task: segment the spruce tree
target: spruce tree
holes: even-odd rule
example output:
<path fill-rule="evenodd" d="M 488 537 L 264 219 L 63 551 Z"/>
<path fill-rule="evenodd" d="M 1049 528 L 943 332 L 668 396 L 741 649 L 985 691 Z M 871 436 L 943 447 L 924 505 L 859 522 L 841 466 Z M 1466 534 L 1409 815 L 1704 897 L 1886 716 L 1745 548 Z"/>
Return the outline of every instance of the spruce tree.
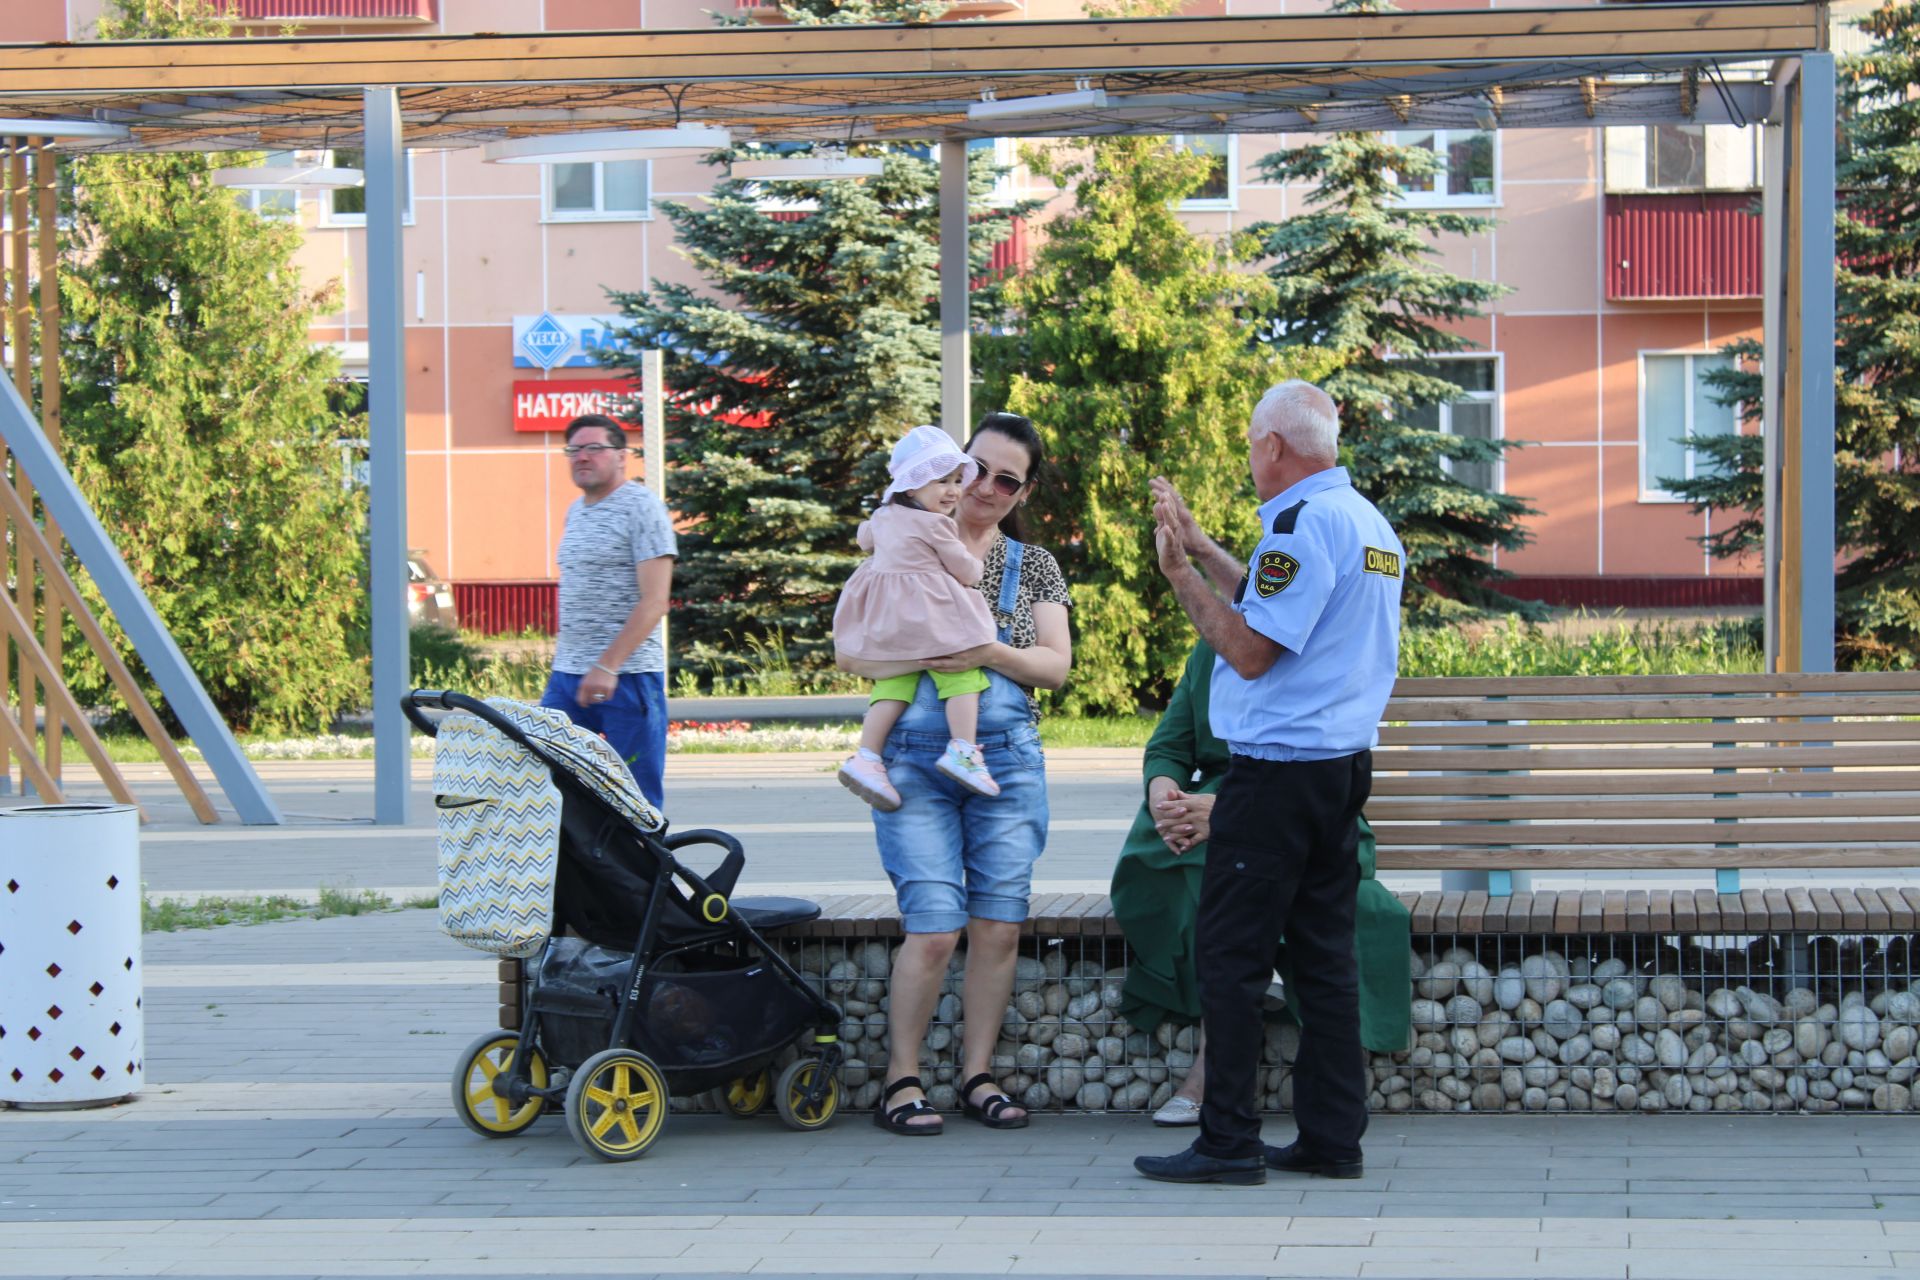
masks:
<path fill-rule="evenodd" d="M 1178 609 L 1169 609 L 1156 561 L 1147 496 L 1148 479 L 1164 474 L 1180 488 L 1202 526 L 1228 546 L 1249 549 L 1257 538 L 1256 504 L 1246 466 L 1245 434 L 1253 405 L 1268 386 L 1287 376 L 1320 372 L 1296 352 L 1283 359 L 1254 343 L 1244 315 L 1270 307 L 1272 290 L 1258 274 L 1242 268 L 1255 247 L 1250 238 L 1203 239 L 1184 226 L 1176 207 L 1206 182 L 1209 158 L 1175 151 L 1165 137 L 1105 137 L 1085 149 L 1029 154 L 1031 169 L 1074 194 L 1074 208 L 1051 222 L 1029 272 L 1006 287 L 1015 332 L 986 349 L 987 401 L 1032 417 L 1047 439 L 1052 473 L 1031 499 L 1044 544 L 1060 558 L 1074 597 L 1075 664 L 1064 702 L 1071 709 L 1128 713 L 1170 689 L 1192 645 L 1192 631 Z"/>
<path fill-rule="evenodd" d="M 307 337 L 329 299 L 304 288 L 293 262 L 299 229 L 244 209 L 209 176 L 234 155 L 161 154 L 83 156 L 74 161 L 75 198 L 60 282 L 66 323 L 62 354 L 64 448 L 68 466 L 142 587 L 230 725 L 243 730 L 319 728 L 342 709 L 362 705 L 369 686 L 363 641 L 366 613 L 362 498 L 343 489 L 337 439 L 354 434 L 328 406 L 338 360 Z M 114 0 L 98 27 L 103 38 L 218 38 L 229 33 L 210 0 Z M 112 696 L 99 662 L 78 638 L 67 647 L 69 681 L 83 702 Z"/>
<path fill-rule="evenodd" d="M 1920 660 L 1920 2 L 1897 0 L 1858 19 L 1876 42 L 1871 51 L 1842 59 L 1837 67 L 1842 130 L 1837 172 L 1835 539 L 1845 560 L 1836 582 L 1837 652 L 1844 665 L 1910 667 Z M 1704 509 L 1729 515 L 1704 542 L 1715 556 L 1728 557 L 1761 550 L 1764 540 L 1763 438 L 1757 434 L 1699 437 L 1690 443 L 1710 462 L 1690 480 L 1662 479 L 1662 484 Z M 1722 348 L 1736 363 L 1710 375 L 1720 403 L 1739 406 L 1749 422 L 1759 423 L 1763 404 L 1760 344 L 1746 339 Z"/>
<path fill-rule="evenodd" d="M 886 485 L 890 446 L 909 428 L 936 418 L 940 396 L 937 165 L 916 154 L 887 153 L 883 175 L 861 181 L 747 183 L 723 178 L 700 206 L 661 202 L 683 253 L 703 277 L 699 287 L 657 281 L 647 292 L 608 291 L 624 318 L 631 349 L 604 359 L 636 373 L 639 347 L 665 348 L 672 508 L 686 521 L 675 580 L 674 635 L 685 663 L 730 675 L 773 656 L 805 671 L 831 663 L 830 613 L 840 587 L 862 557 L 853 534 Z M 976 275 L 986 271 L 994 243 L 1006 236 L 1007 213 L 984 206 L 997 174 L 989 155 L 976 154 L 968 170 L 974 217 L 969 258 Z M 812 206 L 800 216 L 769 214 L 764 199 Z M 975 291 L 974 316 L 993 315 L 995 290 Z"/>
<path fill-rule="evenodd" d="M 1494 463 L 1509 444 L 1444 433 L 1415 424 L 1418 411 L 1457 399 L 1459 388 L 1435 374 L 1422 358 L 1471 349 L 1474 344 L 1442 326 L 1478 316 L 1506 287 L 1451 274 L 1432 262 L 1434 241 L 1440 236 L 1474 234 L 1491 226 L 1491 219 L 1451 211 L 1408 207 L 1398 181 L 1432 175 L 1438 162 L 1427 149 L 1399 145 L 1378 133 L 1348 132 L 1263 157 L 1257 166 L 1265 181 L 1312 186 L 1307 213 L 1252 229 L 1273 261 L 1266 271 L 1275 289 L 1264 335 L 1276 348 L 1313 347 L 1329 353 L 1335 363 L 1321 384 L 1341 406 L 1342 455 L 1357 488 L 1374 502 L 1398 532 L 1407 553 L 1405 606 L 1413 617 L 1438 620 L 1493 609 L 1532 613 L 1539 608 L 1500 593 L 1488 549 L 1516 550 L 1530 539 L 1520 520 L 1533 512 L 1519 498 L 1475 487 L 1449 471 L 1448 463 Z M 1332 6 L 1336 12 L 1379 12 L 1391 7 L 1376 0 L 1345 0 Z"/>

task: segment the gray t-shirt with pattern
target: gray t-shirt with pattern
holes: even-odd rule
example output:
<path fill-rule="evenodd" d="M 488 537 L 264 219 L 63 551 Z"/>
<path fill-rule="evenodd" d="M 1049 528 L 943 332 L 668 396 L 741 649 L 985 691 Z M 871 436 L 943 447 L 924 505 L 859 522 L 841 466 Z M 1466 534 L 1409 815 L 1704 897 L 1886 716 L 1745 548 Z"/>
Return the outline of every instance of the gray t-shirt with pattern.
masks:
<path fill-rule="evenodd" d="M 579 676 L 588 672 L 624 626 L 641 599 L 635 566 L 643 561 L 678 554 L 671 520 L 661 500 L 640 482 L 629 481 L 592 505 L 579 498 L 569 507 L 558 551 L 560 628 L 554 661 L 556 671 Z M 621 673 L 665 672 L 664 626 L 658 627 L 619 667 Z"/>

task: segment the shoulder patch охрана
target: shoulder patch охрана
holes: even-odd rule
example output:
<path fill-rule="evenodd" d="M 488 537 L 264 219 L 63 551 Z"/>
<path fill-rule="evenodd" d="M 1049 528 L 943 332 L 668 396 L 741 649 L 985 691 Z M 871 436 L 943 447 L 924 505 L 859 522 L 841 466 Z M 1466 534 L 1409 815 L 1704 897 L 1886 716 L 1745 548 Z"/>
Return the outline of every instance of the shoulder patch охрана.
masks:
<path fill-rule="evenodd" d="M 1363 568 L 1365 572 L 1398 579 L 1401 575 L 1401 559 L 1400 554 L 1369 546 L 1364 548 Z"/>
<path fill-rule="evenodd" d="M 1299 570 L 1299 562 L 1287 553 L 1275 550 L 1262 553 L 1258 558 L 1253 577 L 1256 594 L 1262 598 L 1269 598 L 1283 591 L 1293 583 Z"/>

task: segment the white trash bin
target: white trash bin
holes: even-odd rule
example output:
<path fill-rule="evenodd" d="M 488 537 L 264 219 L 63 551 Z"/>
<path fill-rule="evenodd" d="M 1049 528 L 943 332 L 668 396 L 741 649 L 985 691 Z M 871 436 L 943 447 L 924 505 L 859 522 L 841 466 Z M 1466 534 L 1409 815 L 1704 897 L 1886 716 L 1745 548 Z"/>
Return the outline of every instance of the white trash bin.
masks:
<path fill-rule="evenodd" d="M 144 1085 L 144 1057 L 138 811 L 126 805 L 61 804 L 0 808 L 0 1103 L 49 1108 L 102 1105 L 128 1098 Z"/>

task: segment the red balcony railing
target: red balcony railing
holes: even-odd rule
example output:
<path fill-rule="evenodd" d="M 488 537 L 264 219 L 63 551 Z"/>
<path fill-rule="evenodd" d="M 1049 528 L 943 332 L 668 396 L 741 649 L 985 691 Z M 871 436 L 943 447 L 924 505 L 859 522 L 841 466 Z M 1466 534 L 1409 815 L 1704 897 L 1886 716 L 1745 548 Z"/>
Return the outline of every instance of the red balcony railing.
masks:
<path fill-rule="evenodd" d="M 1750 192 L 1619 193 L 1606 196 L 1607 298 L 1614 300 L 1759 297 L 1762 291 L 1762 223 L 1754 211 L 1758 197 Z"/>
<path fill-rule="evenodd" d="M 939 21 L 986 18 L 1005 19 L 1022 15 L 1025 11 L 1025 0 L 951 0 Z M 788 21 L 777 4 L 764 0 L 736 0 L 737 9 L 757 23 L 768 25 L 784 24 Z"/>
<path fill-rule="evenodd" d="M 241 23 L 249 25 L 310 22 L 333 23 L 429 23 L 437 21 L 438 0 L 229 0 L 226 7 Z"/>
<path fill-rule="evenodd" d="M 460 628 L 487 634 L 517 634 L 530 630 L 551 634 L 557 633 L 557 583 L 549 580 L 525 580 L 521 581 L 479 581 L 454 583 L 455 610 Z"/>

